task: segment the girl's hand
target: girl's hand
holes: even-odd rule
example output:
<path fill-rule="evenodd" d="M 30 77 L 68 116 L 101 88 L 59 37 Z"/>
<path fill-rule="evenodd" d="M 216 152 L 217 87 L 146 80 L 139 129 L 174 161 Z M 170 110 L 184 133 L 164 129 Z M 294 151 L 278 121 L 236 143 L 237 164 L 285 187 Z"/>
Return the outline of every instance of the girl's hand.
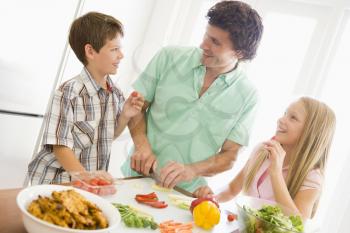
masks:
<path fill-rule="evenodd" d="M 124 105 L 122 112 L 122 113 L 125 117 L 129 119 L 139 114 L 141 111 L 144 104 L 144 97 L 139 93 L 135 91 L 131 93 L 131 94 L 125 102 Z"/>
<path fill-rule="evenodd" d="M 263 143 L 264 144 L 264 148 L 269 151 L 269 161 L 270 159 L 269 173 L 275 174 L 279 172 L 282 172 L 283 164 L 285 157 L 286 153 L 279 142 L 273 139 Z"/>
<path fill-rule="evenodd" d="M 212 198 L 214 197 L 213 192 L 209 187 L 210 186 L 202 186 L 198 188 L 193 192 L 195 193 L 193 193 L 195 197 L 199 198 L 206 197 Z"/>

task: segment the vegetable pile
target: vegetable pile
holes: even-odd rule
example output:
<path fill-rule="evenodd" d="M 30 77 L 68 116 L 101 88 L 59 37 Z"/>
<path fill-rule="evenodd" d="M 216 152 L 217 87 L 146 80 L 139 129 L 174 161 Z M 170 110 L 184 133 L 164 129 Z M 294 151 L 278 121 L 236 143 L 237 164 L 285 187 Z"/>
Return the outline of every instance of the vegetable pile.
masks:
<path fill-rule="evenodd" d="M 167 221 L 160 223 L 160 232 L 163 233 L 192 233 L 193 223 L 191 222 L 187 223 L 183 223 L 172 221 L 174 220 L 171 220 Z"/>
<path fill-rule="evenodd" d="M 101 178 L 96 177 L 96 178 L 81 180 L 74 180 L 72 183 L 73 186 L 84 190 L 101 196 L 110 195 L 111 195 L 117 192 L 116 191 L 115 187 L 112 182 Z"/>
<path fill-rule="evenodd" d="M 119 203 L 112 203 L 118 210 L 121 216 L 122 220 L 127 227 L 136 228 L 147 228 L 149 227 L 154 230 L 158 228 L 158 225 L 154 220 L 152 216 L 128 205 L 124 205 Z"/>
<path fill-rule="evenodd" d="M 282 209 L 278 206 L 265 205 L 261 209 L 257 210 L 243 205 L 243 209 L 248 213 L 259 218 L 259 219 L 252 217 L 253 216 L 248 216 L 245 220 L 245 227 L 246 225 L 245 233 L 254 233 L 258 232 L 265 233 L 284 233 L 303 232 L 303 224 L 302 219 L 298 216 L 287 216 L 283 214 Z M 258 220 L 263 219 L 263 221 Z"/>

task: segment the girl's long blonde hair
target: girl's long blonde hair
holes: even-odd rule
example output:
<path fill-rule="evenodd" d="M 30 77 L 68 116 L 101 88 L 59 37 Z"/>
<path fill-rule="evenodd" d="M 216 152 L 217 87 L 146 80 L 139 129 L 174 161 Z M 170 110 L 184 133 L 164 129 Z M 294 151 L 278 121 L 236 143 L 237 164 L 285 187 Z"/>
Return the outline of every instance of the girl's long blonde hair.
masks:
<path fill-rule="evenodd" d="M 319 101 L 309 97 L 302 97 L 298 100 L 301 101 L 306 111 L 306 119 L 303 131 L 290 156 L 291 160 L 290 161 L 286 182 L 290 195 L 294 199 L 309 172 L 314 169 L 319 169 L 323 175 L 324 174 L 326 163 L 328 156 L 335 129 L 335 125 L 336 121 L 334 112 L 325 104 Z M 261 148 L 256 152 L 258 153 L 257 158 L 254 162 L 250 161 L 246 174 L 243 188 L 244 192 L 247 192 L 258 170 L 268 155 L 268 150 Z"/>

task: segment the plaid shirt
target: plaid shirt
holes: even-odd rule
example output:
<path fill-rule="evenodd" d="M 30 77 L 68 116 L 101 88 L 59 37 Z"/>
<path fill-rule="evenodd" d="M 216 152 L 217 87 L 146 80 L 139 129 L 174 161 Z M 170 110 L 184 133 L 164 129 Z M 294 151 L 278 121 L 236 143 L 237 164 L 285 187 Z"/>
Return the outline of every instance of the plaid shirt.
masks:
<path fill-rule="evenodd" d="M 125 100 L 122 93 L 113 83 L 109 76 L 107 79 L 108 92 L 99 86 L 85 68 L 80 75 L 62 84 L 56 91 L 49 110 L 45 117 L 45 129 L 42 140 L 40 152 L 33 158 L 28 167 L 27 177 L 25 182 L 31 184 L 56 183 L 66 182 L 70 181 L 70 177 L 57 160 L 53 152 L 53 145 L 62 145 L 71 149 L 84 168 L 89 171 L 98 170 L 107 170 L 109 165 L 111 146 L 115 133 L 117 125 L 117 120 L 119 117 Z"/>

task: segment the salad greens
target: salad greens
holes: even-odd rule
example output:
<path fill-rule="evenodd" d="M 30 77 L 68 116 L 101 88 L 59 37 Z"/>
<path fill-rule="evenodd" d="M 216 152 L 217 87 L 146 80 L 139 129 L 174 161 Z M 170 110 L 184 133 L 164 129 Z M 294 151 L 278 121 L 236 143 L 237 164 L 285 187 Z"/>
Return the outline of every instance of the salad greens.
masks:
<path fill-rule="evenodd" d="M 246 228 L 245 231 L 247 233 L 286 233 L 303 232 L 303 224 L 302 220 L 300 216 L 287 216 L 283 214 L 282 209 L 278 206 L 264 205 L 261 209 L 257 210 L 243 205 L 243 209 L 251 215 L 245 215 L 244 218 Z M 260 219 L 266 220 L 262 222 Z M 254 216 L 259 218 L 252 217 Z"/>

